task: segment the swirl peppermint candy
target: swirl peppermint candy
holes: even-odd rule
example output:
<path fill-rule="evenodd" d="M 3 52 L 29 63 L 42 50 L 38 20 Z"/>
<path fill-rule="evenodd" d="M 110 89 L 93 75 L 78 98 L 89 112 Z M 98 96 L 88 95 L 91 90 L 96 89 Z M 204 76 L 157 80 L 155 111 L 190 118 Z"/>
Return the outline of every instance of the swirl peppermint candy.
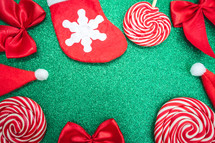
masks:
<path fill-rule="evenodd" d="M 37 143 L 41 141 L 46 131 L 47 123 L 46 125 L 46 120 L 43 112 L 40 106 L 34 101 L 28 98 L 24 97 L 14 97 L 3 100 L 0 104 L 0 143 Z"/>
<path fill-rule="evenodd" d="M 213 111 L 206 105 L 202 102 L 198 100 L 191 98 L 177 98 L 172 100 L 171 100 L 164 105 L 161 109 L 158 114 L 156 123 L 155 128 L 155 142 L 158 143 L 208 143 L 215 142 L 215 115 Z"/>
<path fill-rule="evenodd" d="M 150 3 L 146 2 L 139 2 L 132 6 L 127 12 L 125 16 L 123 25 L 126 36 L 132 41 L 138 45 L 142 46 L 146 46 L 148 47 L 157 45 L 163 42 L 169 36 L 171 29 L 171 23 L 168 17 L 164 14 L 160 12 L 158 8 L 154 7 L 152 7 Z"/>

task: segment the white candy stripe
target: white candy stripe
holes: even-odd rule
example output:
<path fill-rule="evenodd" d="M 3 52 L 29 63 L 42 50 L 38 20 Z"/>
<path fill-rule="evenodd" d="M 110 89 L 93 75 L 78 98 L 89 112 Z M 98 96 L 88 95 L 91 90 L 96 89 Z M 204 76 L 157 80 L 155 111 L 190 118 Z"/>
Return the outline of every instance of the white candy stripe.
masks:
<path fill-rule="evenodd" d="M 32 142 L 33 143 L 37 143 L 41 141 L 46 131 L 47 123 L 46 125 L 46 120 L 43 112 L 40 106 L 34 101 L 28 98 L 24 97 L 13 97 L 3 100 L 0 104 L 0 143 L 28 143 Z"/>
<path fill-rule="evenodd" d="M 163 106 L 160 110 L 157 116 L 154 133 L 155 141 L 157 143 L 198 143 L 208 143 L 215 142 L 215 115 L 213 111 L 206 105 L 200 101 L 192 98 L 177 98 L 170 101 L 163 105 Z"/>
<path fill-rule="evenodd" d="M 154 46 L 159 44 L 163 42 L 169 36 L 171 29 L 171 23 L 168 17 L 164 14 L 159 12 L 158 8 L 152 8 L 152 6 L 147 2 L 139 2 L 131 7 L 128 11 L 125 16 L 123 25 L 126 36 L 132 41 L 137 44 L 141 46 Z"/>

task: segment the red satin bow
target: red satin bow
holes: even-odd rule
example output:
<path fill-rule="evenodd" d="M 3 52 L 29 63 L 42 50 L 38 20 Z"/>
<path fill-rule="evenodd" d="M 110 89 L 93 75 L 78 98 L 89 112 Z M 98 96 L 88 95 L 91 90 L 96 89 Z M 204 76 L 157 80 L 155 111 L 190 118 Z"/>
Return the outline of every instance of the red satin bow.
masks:
<path fill-rule="evenodd" d="M 7 58 L 19 58 L 28 56 L 36 52 L 36 45 L 34 41 L 31 36 L 30 36 L 26 30 L 31 27 L 36 25 L 43 21 L 46 15 L 45 11 L 37 4 L 31 0 L 21 0 L 19 4 L 18 4 L 13 0 L 0 0 L 0 19 L 12 26 L 5 26 L 1 25 L 0 28 L 0 52 L 4 52 L 5 51 Z"/>
<path fill-rule="evenodd" d="M 172 1 L 171 4 L 171 14 L 174 27 L 183 27 L 184 32 L 187 39 L 197 48 L 206 54 L 214 58 L 215 58 L 215 55 L 208 41 L 205 25 L 204 18 L 204 14 L 215 26 L 215 0 L 200 0 L 198 5 L 190 2 L 184 1 Z"/>
<path fill-rule="evenodd" d="M 70 122 L 68 122 L 62 131 L 59 138 L 58 143 L 123 143 L 125 142 L 122 134 L 117 124 L 114 119 L 110 119 L 104 122 L 99 126 L 94 134 L 95 135 L 90 136 L 82 127 L 74 123 Z"/>

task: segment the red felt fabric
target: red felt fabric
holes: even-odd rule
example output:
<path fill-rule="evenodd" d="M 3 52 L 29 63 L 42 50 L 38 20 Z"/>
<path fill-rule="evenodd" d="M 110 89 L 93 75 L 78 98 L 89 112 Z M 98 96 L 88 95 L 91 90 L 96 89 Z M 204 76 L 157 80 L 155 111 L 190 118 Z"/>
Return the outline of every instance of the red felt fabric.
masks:
<path fill-rule="evenodd" d="M 215 26 L 215 1 L 213 0 L 200 0 L 198 5 L 190 2 L 184 1 L 172 1 L 171 4 L 171 15 L 174 27 L 183 27 L 184 33 L 186 37 L 193 45 L 204 53 L 214 58 L 215 58 L 215 55 L 208 41 L 205 24 L 204 20 L 204 16 L 207 17 Z"/>
<path fill-rule="evenodd" d="M 30 82 L 36 80 L 35 73 L 31 71 L 27 71 L 20 69 L 8 66 L 1 64 L 0 65 L 0 96 L 4 95 L 16 89 L 17 89 Z"/>
<path fill-rule="evenodd" d="M 45 11 L 37 4 L 31 0 L 21 0 L 19 4 L 18 4 L 13 0 L 0 0 L 0 19 L 10 25 L 11 26 L 5 26 L 1 25 L 0 28 L 0 52 L 4 52 L 5 51 L 7 58 L 20 58 L 28 56 L 36 52 L 36 46 L 35 42 L 29 34 L 28 35 L 27 29 L 40 23 L 43 21 L 46 15 Z"/>
<path fill-rule="evenodd" d="M 62 49 L 65 53 L 66 55 L 75 60 L 83 62 L 92 63 L 103 63 L 108 62 L 115 59 L 119 57 L 126 51 L 127 47 L 127 42 L 125 37 L 121 31 L 108 20 L 105 16 L 98 0 L 70 0 L 62 2 L 50 6 L 50 8 L 52 20 L 58 40 Z M 102 33 L 104 33 L 107 35 L 107 39 L 104 41 L 97 40 L 93 40 L 91 45 L 92 49 L 92 51 L 88 53 L 84 52 L 83 49 L 83 44 L 82 46 L 80 41 L 80 43 L 76 43 L 71 46 L 67 46 L 65 43 L 66 40 L 70 38 L 72 33 L 69 29 L 63 27 L 62 24 L 64 20 L 68 20 L 71 22 L 77 22 L 78 16 L 77 11 L 83 8 L 86 12 L 86 16 L 89 20 L 94 19 L 97 17 L 95 16 L 101 15 L 104 19 L 104 21 L 100 24 L 99 25 L 97 29 L 98 30 Z"/>
<path fill-rule="evenodd" d="M 215 109 L 215 74 L 208 70 L 206 72 L 202 77 L 203 86 L 204 86 L 206 92 L 214 107 Z"/>
<path fill-rule="evenodd" d="M 91 136 L 80 126 L 74 123 L 70 122 L 68 122 L 62 131 L 59 138 L 58 143 L 123 143 L 125 142 L 122 134 L 117 124 L 114 119 L 109 119 L 101 124 L 97 129 L 95 133 Z"/>

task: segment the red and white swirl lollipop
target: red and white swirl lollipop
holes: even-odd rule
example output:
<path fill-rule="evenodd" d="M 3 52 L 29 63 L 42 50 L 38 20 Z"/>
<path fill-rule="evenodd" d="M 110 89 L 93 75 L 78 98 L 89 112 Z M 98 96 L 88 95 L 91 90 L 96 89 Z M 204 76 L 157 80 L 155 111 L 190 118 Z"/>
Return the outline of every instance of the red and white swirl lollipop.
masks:
<path fill-rule="evenodd" d="M 46 120 L 43 112 L 40 106 L 34 101 L 28 98 L 24 97 L 14 97 L 3 100 L 0 104 L 0 143 L 37 143 L 41 141 L 46 131 L 47 123 L 46 125 Z"/>
<path fill-rule="evenodd" d="M 150 3 L 146 2 L 141 2 L 137 3 L 130 8 L 127 12 L 125 16 L 123 25 L 126 36 L 132 41 L 138 45 L 142 46 L 146 46 L 148 47 L 157 45 L 163 42 L 169 36 L 171 29 L 171 23 L 169 19 L 165 14 L 161 13 L 157 7 L 155 7 L 156 3 L 157 0 L 154 0 L 152 6 Z"/>
<path fill-rule="evenodd" d="M 161 109 L 158 114 L 154 132 L 155 134 L 155 142 L 158 143 L 208 143 L 215 142 L 215 115 L 213 111 L 206 105 L 202 102 L 198 100 L 191 98 L 177 98 L 172 100 L 171 100 L 164 105 Z"/>

